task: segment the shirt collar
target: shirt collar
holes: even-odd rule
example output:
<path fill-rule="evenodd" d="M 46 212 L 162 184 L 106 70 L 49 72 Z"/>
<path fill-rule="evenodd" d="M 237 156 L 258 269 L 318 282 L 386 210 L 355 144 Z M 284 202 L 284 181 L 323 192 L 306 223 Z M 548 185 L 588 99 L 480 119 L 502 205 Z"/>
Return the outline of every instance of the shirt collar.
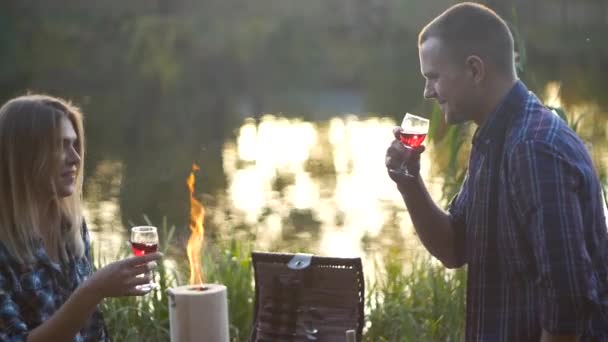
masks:
<path fill-rule="evenodd" d="M 507 129 L 506 127 L 509 123 L 511 118 L 521 112 L 522 112 L 522 105 L 525 103 L 528 96 L 528 89 L 519 79 L 512 87 L 505 97 L 501 101 L 497 107 L 488 117 L 485 123 L 477 129 L 473 138 L 473 145 L 480 143 L 485 144 L 490 144 L 500 135 L 500 131 Z"/>

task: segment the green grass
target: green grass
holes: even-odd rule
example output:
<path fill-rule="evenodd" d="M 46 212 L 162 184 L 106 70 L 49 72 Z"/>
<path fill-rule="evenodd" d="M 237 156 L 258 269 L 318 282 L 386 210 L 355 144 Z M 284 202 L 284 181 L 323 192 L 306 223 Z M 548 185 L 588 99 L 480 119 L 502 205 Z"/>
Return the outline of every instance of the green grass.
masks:
<path fill-rule="evenodd" d="M 183 260 L 176 265 L 169 266 L 164 263 L 159 264 L 156 270 L 156 278 L 159 288 L 146 296 L 138 297 L 108 298 L 102 302 L 101 307 L 110 336 L 119 341 L 170 341 L 168 301 L 167 290 L 171 287 L 187 284 L 189 275 L 185 247 L 179 251 L 170 250 L 173 241 L 174 227 L 169 228 L 164 221 L 159 230 L 161 244 L 159 249 L 167 256 L 175 256 L 175 260 Z M 254 291 L 250 252 L 249 246 L 235 238 L 228 241 L 221 241 L 214 243 L 213 247 L 203 249 L 203 269 L 205 273 L 205 283 L 218 283 L 226 285 L 228 289 L 228 301 L 230 325 L 230 335 L 232 341 L 246 341 L 249 335 L 252 319 Z M 115 257 L 109 260 L 101 256 L 98 249 L 93 253 L 95 267 L 98 268 L 112 261 L 130 256 L 131 251 L 126 246 L 116 253 Z"/>
<path fill-rule="evenodd" d="M 388 257 L 384 268 L 378 271 L 377 279 L 368 291 L 366 307 L 368 312 L 366 316 L 367 328 L 364 335 L 364 341 L 374 342 L 389 341 L 462 341 L 464 327 L 466 274 L 465 270 L 450 271 L 439 265 L 432 262 L 429 257 L 421 257 L 408 264 L 411 269 L 406 270 L 402 261 L 395 257 Z"/>
<path fill-rule="evenodd" d="M 169 319 L 167 289 L 176 285 L 177 274 L 169 269 L 164 263 L 160 263 L 156 269 L 156 278 L 159 288 L 146 296 L 138 297 L 107 298 L 100 305 L 110 335 L 113 339 L 121 341 L 169 341 Z M 101 256 L 99 249 L 93 244 L 94 267 L 98 268 L 115 260 L 129 257 L 131 252 L 127 246 L 117 251 L 115 257 L 109 260 Z M 167 228 L 166 222 L 161 228 L 160 251 L 164 253 L 168 252 L 170 242 L 175 228 Z"/>
<path fill-rule="evenodd" d="M 399 258 L 388 256 L 383 269 L 377 272 L 375 281 L 367 284 L 366 303 L 366 328 L 363 341 L 456 341 L 461 339 L 463 329 L 465 272 L 461 271 L 453 272 L 445 270 L 442 266 L 433 264 L 429 258 L 420 258 L 409 264 L 407 271 Z M 180 263 L 174 267 L 159 265 L 156 272 L 160 288 L 148 296 L 105 299 L 101 305 L 109 332 L 114 339 L 122 341 L 170 341 L 167 289 L 172 286 L 186 284 L 188 277 L 187 258 L 169 250 L 174 230 L 164 224 L 161 229 L 161 250 L 167 255 L 173 254 Z M 247 239 L 234 237 L 226 241 L 215 242 L 213 246 L 203 250 L 205 282 L 227 285 L 231 342 L 247 341 L 250 333 L 253 314 L 254 284 L 250 253 L 251 249 Z M 101 267 L 111 261 L 129 256 L 130 251 L 124 248 L 111 260 L 105 259 L 98 253 L 94 253 L 96 267 Z"/>

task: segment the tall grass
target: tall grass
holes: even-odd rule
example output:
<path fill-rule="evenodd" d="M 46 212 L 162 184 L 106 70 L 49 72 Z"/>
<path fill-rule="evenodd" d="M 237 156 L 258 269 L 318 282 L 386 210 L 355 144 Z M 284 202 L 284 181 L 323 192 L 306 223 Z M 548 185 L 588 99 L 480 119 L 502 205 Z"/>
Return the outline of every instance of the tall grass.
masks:
<path fill-rule="evenodd" d="M 385 269 L 379 271 L 373 284 L 367 284 L 366 302 L 367 324 L 363 341 L 456 341 L 461 339 L 463 329 L 465 276 L 463 271 L 450 272 L 426 258 L 420 258 L 411 264 L 411 269 L 407 269 L 398 258 L 387 257 Z M 175 266 L 165 262 L 156 269 L 156 280 L 160 288 L 147 296 L 105 299 L 101 305 L 110 336 L 119 341 L 170 341 L 167 289 L 173 286 L 186 284 L 181 279 L 187 279 L 187 257 L 175 257 L 179 261 Z M 234 237 L 228 240 L 216 242 L 203 251 L 205 282 L 227 285 L 231 342 L 248 341 L 253 315 L 254 286 L 251 259 L 251 245 L 244 239 Z M 161 228 L 161 251 L 168 255 L 177 253 L 169 251 L 174 229 L 163 224 Z M 100 267 L 111 261 L 103 258 L 98 250 L 94 255 L 96 267 Z M 116 259 L 129 256 L 130 252 L 126 247 L 116 253 Z"/>
<path fill-rule="evenodd" d="M 230 335 L 232 341 L 247 341 L 250 333 L 253 316 L 254 286 L 253 281 L 253 272 L 251 260 L 251 249 L 249 244 L 242 242 L 235 237 L 227 241 L 220 242 L 207 250 L 204 259 L 204 268 L 208 273 L 208 279 L 210 283 L 218 283 L 226 285 L 228 289 L 228 304 L 230 324 Z"/>
<path fill-rule="evenodd" d="M 402 261 L 397 258 L 388 258 L 385 268 L 378 271 L 377 279 L 367 292 L 367 328 L 364 335 L 364 341 L 374 342 L 391 341 L 459 341 L 463 339 L 466 272 L 462 269 L 455 271 L 450 271 L 428 258 L 417 258 L 409 265 L 412 269 L 406 270 Z"/>
<path fill-rule="evenodd" d="M 168 227 L 164 221 L 159 228 L 160 240 L 160 250 L 166 256 L 175 255 L 175 260 L 183 260 L 176 263 L 167 261 L 160 263 L 155 270 L 156 275 L 155 280 L 160 287 L 147 295 L 140 297 L 107 298 L 100 304 L 110 336 L 119 341 L 170 341 L 170 332 L 167 290 L 172 287 L 187 284 L 189 272 L 185 251 L 170 251 L 173 240 L 174 227 Z M 250 332 L 252 320 L 254 288 L 249 245 L 234 238 L 227 241 L 218 241 L 211 247 L 203 249 L 205 283 L 223 283 L 227 288 L 231 341 L 246 341 Z M 130 249 L 126 245 L 110 260 L 103 257 L 97 248 L 93 256 L 96 269 L 112 261 L 130 256 Z M 184 253 L 182 258 L 180 253 Z"/>
<path fill-rule="evenodd" d="M 146 296 L 140 297 L 107 298 L 100 305 L 110 335 L 114 340 L 125 341 L 169 341 L 169 318 L 167 290 L 176 284 L 177 274 L 166 264 L 161 262 L 155 270 L 155 278 L 158 288 Z M 118 250 L 112 260 L 103 257 L 100 251 L 102 246 L 93 245 L 94 251 L 94 264 L 97 269 L 110 262 L 129 257 L 131 252 L 126 244 Z M 158 232 L 161 236 L 159 250 L 166 254 L 173 236 L 174 228 L 168 228 L 165 221 Z"/>

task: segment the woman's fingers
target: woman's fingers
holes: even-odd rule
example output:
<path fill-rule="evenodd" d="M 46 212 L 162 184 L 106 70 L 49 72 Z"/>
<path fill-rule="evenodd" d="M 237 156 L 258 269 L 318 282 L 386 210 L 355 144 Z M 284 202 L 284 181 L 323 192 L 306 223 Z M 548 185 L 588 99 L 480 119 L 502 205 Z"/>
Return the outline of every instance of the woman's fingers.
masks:
<path fill-rule="evenodd" d="M 124 264 L 128 266 L 134 266 L 143 264 L 160 259 L 163 255 L 163 254 L 159 252 L 154 252 L 156 253 L 146 254 L 142 256 L 136 256 L 128 258 L 123 260 Z"/>
<path fill-rule="evenodd" d="M 136 276 L 138 275 L 147 273 L 153 270 L 157 267 L 157 263 L 155 262 L 151 262 L 144 264 L 140 264 L 126 268 L 125 272 L 127 276 Z"/>
<path fill-rule="evenodd" d="M 151 282 L 152 278 L 150 275 L 146 275 L 142 277 L 136 277 L 129 279 L 125 282 L 125 285 L 129 287 L 134 287 L 134 286 L 147 284 Z"/>
<path fill-rule="evenodd" d="M 145 287 L 136 287 L 138 288 L 132 287 L 134 288 L 129 289 L 125 295 L 130 296 L 139 296 L 147 294 L 154 288 L 150 287 L 147 287 L 143 286 Z"/>

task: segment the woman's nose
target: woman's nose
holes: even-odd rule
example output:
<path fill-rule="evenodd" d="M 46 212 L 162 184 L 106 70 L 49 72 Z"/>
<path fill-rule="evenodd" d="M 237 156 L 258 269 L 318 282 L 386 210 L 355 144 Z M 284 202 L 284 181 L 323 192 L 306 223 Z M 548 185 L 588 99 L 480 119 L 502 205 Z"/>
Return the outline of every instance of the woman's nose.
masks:
<path fill-rule="evenodd" d="M 67 160 L 68 163 L 70 164 L 74 164 L 78 165 L 80 163 L 81 159 L 80 155 L 79 154 L 74 147 L 70 147 L 68 151 Z"/>

